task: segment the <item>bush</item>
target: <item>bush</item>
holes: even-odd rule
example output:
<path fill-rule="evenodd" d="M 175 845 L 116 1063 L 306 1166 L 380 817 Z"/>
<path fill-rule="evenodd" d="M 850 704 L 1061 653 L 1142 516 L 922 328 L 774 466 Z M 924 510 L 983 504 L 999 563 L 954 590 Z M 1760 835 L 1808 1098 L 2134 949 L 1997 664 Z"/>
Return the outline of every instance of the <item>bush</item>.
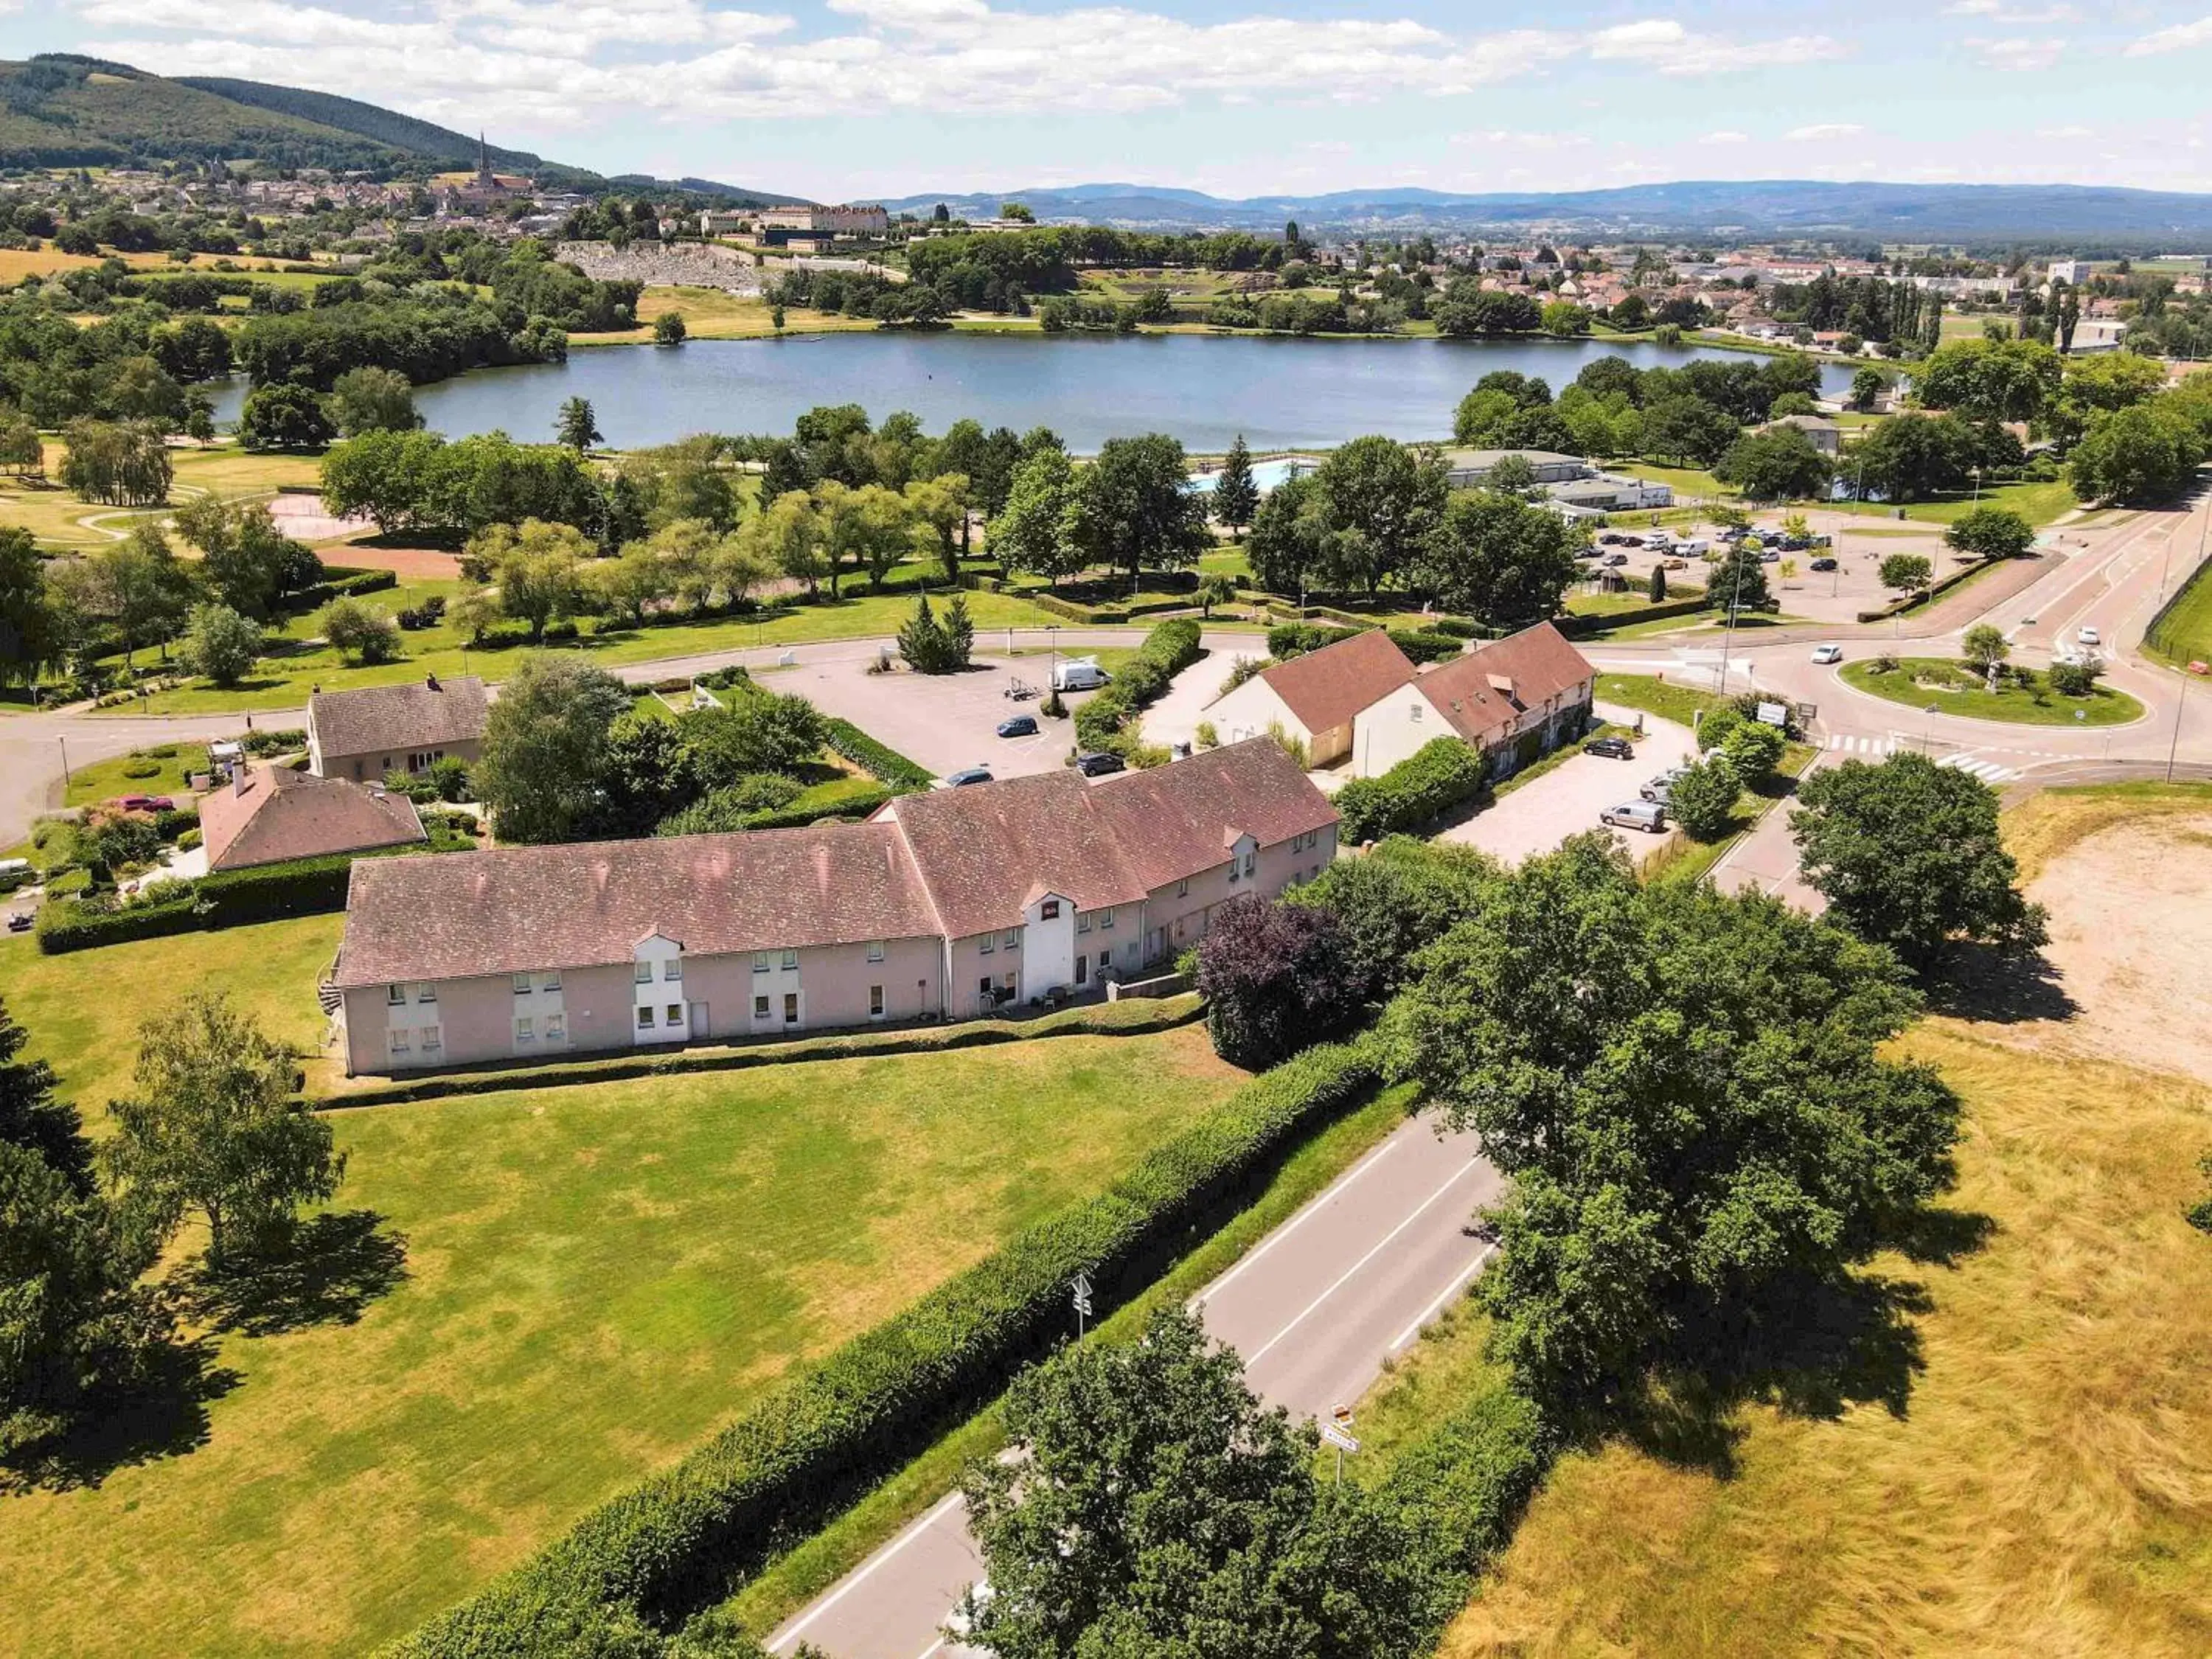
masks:
<path fill-rule="evenodd" d="M 1218 1055 L 1234 1065 L 1254 1070 L 1273 1065 L 1328 1034 L 1364 1007 L 1365 988 L 1346 984 L 1347 955 L 1335 914 L 1321 905 L 1289 907 L 1248 891 L 1218 907 L 1198 948 L 1197 988 L 1207 1000 L 1208 1030 Z"/>
<path fill-rule="evenodd" d="M 323 636 L 341 656 L 363 665 L 383 664 L 395 659 L 399 654 L 398 629 L 390 613 L 351 598 L 335 599 L 324 611 L 319 625 Z"/>
<path fill-rule="evenodd" d="M 1783 757 L 1785 741 L 1783 733 L 1775 727 L 1759 721 L 1739 721 L 1723 743 L 1722 752 L 1733 772 L 1744 786 L 1755 787 L 1769 780 Z"/>
<path fill-rule="evenodd" d="M 877 740 L 848 720 L 835 717 L 824 719 L 826 748 L 872 775 L 897 793 L 910 793 L 929 788 L 934 781 L 933 774 Z"/>
<path fill-rule="evenodd" d="M 1179 618 L 1155 625 L 1137 653 L 1108 687 L 1094 695 L 1076 714 L 1074 725 L 1079 743 L 1085 750 L 1126 751 L 1131 742 L 1124 729 L 1129 720 L 1165 691 L 1175 676 L 1201 656 L 1200 626 L 1194 619 Z"/>
<path fill-rule="evenodd" d="M 744 1561 L 810 1522 L 861 1480 L 896 1464 L 1055 1344 L 1065 1330 L 1066 1285 L 1079 1269 L 1088 1273 L 1103 1311 L 1145 1285 L 1157 1268 L 1258 1183 L 1304 1135 L 1368 1097 L 1379 1078 L 1361 1046 L 1316 1048 L 1248 1084 L 1220 1108 L 1155 1152 L 1097 1198 L 1062 1211 L 766 1396 L 676 1466 L 601 1505 L 564 1535 L 490 1587 L 398 1644 L 401 1659 L 475 1659 L 566 1651 L 550 1630 L 625 1612 L 665 1618 L 721 1597 Z"/>
<path fill-rule="evenodd" d="M 202 830 L 195 827 L 185 830 L 179 836 L 176 843 L 180 851 L 189 851 L 203 846 L 204 838 Z"/>
<path fill-rule="evenodd" d="M 1449 809 L 1479 795 L 1487 787 L 1488 768 L 1481 752 L 1458 738 L 1442 736 L 1377 777 L 1351 780 L 1338 793 L 1334 800 L 1341 817 L 1340 841 L 1353 845 L 1381 840 L 1386 835 L 1421 828 Z"/>
<path fill-rule="evenodd" d="M 1745 715 L 1732 704 L 1723 704 L 1705 710 L 1698 719 L 1696 733 L 1698 744 L 1702 751 L 1722 747 L 1732 733 L 1745 723 Z"/>
<path fill-rule="evenodd" d="M 1730 830 L 1741 787 L 1735 771 L 1723 755 L 1713 754 L 1686 769 L 1672 785 L 1668 810 L 1692 838 L 1704 842 L 1717 840 Z"/>
<path fill-rule="evenodd" d="M 158 763 L 149 758 L 133 757 L 128 760 L 121 769 L 123 777 L 135 781 L 157 776 L 161 769 Z"/>
<path fill-rule="evenodd" d="M 1291 621 L 1269 629 L 1266 636 L 1269 656 L 1279 663 L 1350 637 L 1363 630 L 1355 627 L 1339 627 Z"/>
<path fill-rule="evenodd" d="M 1388 637 L 1416 665 L 1450 660 L 1462 653 L 1464 644 L 1463 637 L 1439 630 L 1411 630 L 1390 629 Z"/>
<path fill-rule="evenodd" d="M 2060 695 L 2073 697 L 2087 697 L 2094 690 L 2100 671 L 2093 663 L 2063 661 L 2052 662 L 2047 672 L 2047 681 L 2051 690 Z"/>
<path fill-rule="evenodd" d="M 304 750 L 307 745 L 306 733 L 303 728 L 256 729 L 242 733 L 238 739 L 245 754 L 257 757 Z"/>
<path fill-rule="evenodd" d="M 446 756 L 434 763 L 428 774 L 434 799 L 448 803 L 464 802 L 471 799 L 468 764 L 459 757 Z"/>

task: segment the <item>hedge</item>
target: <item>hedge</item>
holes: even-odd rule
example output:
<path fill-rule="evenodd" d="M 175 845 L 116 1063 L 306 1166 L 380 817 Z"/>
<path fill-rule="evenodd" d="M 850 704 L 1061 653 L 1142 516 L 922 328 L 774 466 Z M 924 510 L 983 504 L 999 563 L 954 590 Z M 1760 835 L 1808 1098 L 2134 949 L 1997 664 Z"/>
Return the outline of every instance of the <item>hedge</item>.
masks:
<path fill-rule="evenodd" d="M 1350 780 L 1340 789 L 1333 801 L 1340 816 L 1340 839 L 1354 845 L 1378 841 L 1390 834 L 1419 829 L 1451 808 L 1479 795 L 1487 787 L 1488 766 L 1482 752 L 1457 737 L 1438 737 L 1377 777 Z"/>
<path fill-rule="evenodd" d="M 1083 625 L 1104 626 L 1120 624 L 1135 618 L 1194 609 L 1196 601 L 1188 597 L 1154 599 L 1134 603 L 1104 605 L 1085 605 L 1039 592 L 1023 595 L 1031 605 Z"/>
<path fill-rule="evenodd" d="M 1127 722 L 1164 693 L 1176 674 L 1201 657 L 1200 623 L 1190 618 L 1180 618 L 1154 625 L 1132 660 L 1122 667 L 1109 685 L 1091 696 L 1076 713 L 1074 725 L 1079 744 L 1085 750 L 1122 750 L 1127 748 Z"/>
<path fill-rule="evenodd" d="M 50 900 L 40 911 L 35 936 L 43 953 L 58 954 L 127 941 L 344 909 L 350 870 L 356 859 L 474 847 L 473 842 L 441 846 L 434 842 L 428 849 L 419 843 L 356 854 L 341 854 L 210 874 L 193 882 L 191 892 L 155 904 L 127 906 L 112 911 L 90 910 L 78 900 Z"/>
<path fill-rule="evenodd" d="M 1358 1044 L 1313 1048 L 1259 1078 L 1092 1199 L 1041 1224 L 765 1397 L 676 1466 L 603 1504 L 535 1557 L 389 1650 L 402 1659 L 519 1659 L 568 1650 L 561 1632 L 631 1613 L 663 1624 L 717 1600 L 780 1539 L 828 1512 L 860 1486 L 900 1463 L 992 1395 L 1066 1333 L 1066 1286 L 1079 1270 L 1088 1274 L 1104 1310 L 1126 1299 L 1264 1180 L 1306 1133 L 1370 1097 L 1380 1078 L 1366 1048 Z"/>
<path fill-rule="evenodd" d="M 1462 637 L 1439 630 L 1417 629 L 1387 629 L 1389 638 L 1408 659 L 1418 665 L 1453 659 L 1464 652 L 1466 641 Z"/>
<path fill-rule="evenodd" d="M 1428 1610 L 1432 1636 L 1463 1608 L 1478 1575 L 1510 1542 L 1522 1514 L 1549 1465 L 1555 1442 L 1535 1405 L 1508 1383 L 1499 1382 L 1480 1392 L 1397 1455 L 1382 1487 L 1404 1513 L 1419 1517 L 1431 1558 L 1435 1594 Z"/>
<path fill-rule="evenodd" d="M 826 809 L 823 806 L 765 809 L 745 815 L 743 829 L 752 830 L 807 826 L 825 821 L 866 818 L 892 799 L 898 792 L 884 787 L 854 795 Z"/>
<path fill-rule="evenodd" d="M 873 738 L 847 720 L 833 717 L 825 720 L 827 748 L 888 785 L 895 793 L 909 793 L 929 788 L 934 781 L 934 775 Z"/>
<path fill-rule="evenodd" d="M 392 589 L 399 584 L 397 574 L 392 570 L 326 566 L 325 580 L 283 597 L 281 603 L 287 611 L 301 611 L 315 609 L 336 599 Z"/>
<path fill-rule="evenodd" d="M 1567 612 L 1552 619 L 1560 633 L 1571 639 L 1602 635 L 1626 625 L 1694 614 L 1713 609 L 1713 602 L 1703 593 L 1686 598 L 1669 600 L 1628 611 L 1587 616 Z"/>
<path fill-rule="evenodd" d="M 524 1067 L 498 1060 L 428 1076 L 398 1078 L 314 1101 L 316 1109 L 347 1109 L 657 1076 L 738 1071 L 793 1063 L 958 1050 L 1068 1036 L 1146 1036 L 1179 1028 L 1201 1017 L 1202 1006 L 1194 994 L 1084 1006 L 1024 1021 L 989 1017 L 947 1024 L 934 1021 L 893 1029 L 870 1028 L 793 1040 L 741 1041 L 724 1046 L 651 1054 L 627 1050 Z"/>

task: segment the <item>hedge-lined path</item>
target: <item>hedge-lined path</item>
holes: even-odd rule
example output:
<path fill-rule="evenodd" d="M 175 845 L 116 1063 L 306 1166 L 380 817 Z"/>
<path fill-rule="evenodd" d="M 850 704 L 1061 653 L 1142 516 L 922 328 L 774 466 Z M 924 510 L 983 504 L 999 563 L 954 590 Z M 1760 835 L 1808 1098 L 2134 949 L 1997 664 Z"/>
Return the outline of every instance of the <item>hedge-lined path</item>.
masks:
<path fill-rule="evenodd" d="M 1404 1350 L 1479 1273 L 1492 1249 L 1463 1231 L 1473 1209 L 1501 1195 L 1504 1179 L 1484 1158 L 1473 1133 L 1444 1135 L 1427 1118 L 1411 1120 L 1194 1299 L 1211 1334 L 1240 1351 L 1254 1390 L 1297 1419 L 1327 1416 L 1334 1406 L 1355 1403 L 1392 1356 Z M 978 1650 L 940 1641 L 940 1629 L 963 1590 L 982 1571 L 957 1494 L 939 1504 L 770 1638 L 771 1652 L 787 1655 L 803 1639 L 840 1659 L 984 1659 Z"/>

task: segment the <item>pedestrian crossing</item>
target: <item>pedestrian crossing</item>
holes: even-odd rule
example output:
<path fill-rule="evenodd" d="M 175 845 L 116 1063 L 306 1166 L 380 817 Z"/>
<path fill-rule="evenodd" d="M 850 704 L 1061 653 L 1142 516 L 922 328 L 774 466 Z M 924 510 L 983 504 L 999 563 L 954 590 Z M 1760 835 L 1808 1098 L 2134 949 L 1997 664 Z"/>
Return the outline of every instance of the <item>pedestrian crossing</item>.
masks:
<path fill-rule="evenodd" d="M 1857 755 L 1885 756 L 1894 751 L 1897 746 L 1894 739 L 1831 732 L 1826 745 L 1832 751 Z"/>
<path fill-rule="evenodd" d="M 1996 762 L 1977 757 L 1971 753 L 1962 752 L 1947 756 L 1936 763 L 1941 767 L 1963 771 L 1985 782 L 1993 784 L 2012 781 L 2023 775 L 2019 769 L 2004 766 Z"/>
<path fill-rule="evenodd" d="M 2021 769 L 1984 757 L 1978 751 L 1959 751 L 1945 757 L 1936 763 L 1944 768 L 1960 770 L 1991 784 L 2011 781 L 2023 775 Z M 1829 734 L 1825 744 L 1829 751 L 1843 755 L 1874 757 L 1886 757 L 1907 745 L 1893 736 L 1883 737 L 1836 732 Z M 2024 753 L 2040 753 L 2044 751 L 2019 751 Z"/>

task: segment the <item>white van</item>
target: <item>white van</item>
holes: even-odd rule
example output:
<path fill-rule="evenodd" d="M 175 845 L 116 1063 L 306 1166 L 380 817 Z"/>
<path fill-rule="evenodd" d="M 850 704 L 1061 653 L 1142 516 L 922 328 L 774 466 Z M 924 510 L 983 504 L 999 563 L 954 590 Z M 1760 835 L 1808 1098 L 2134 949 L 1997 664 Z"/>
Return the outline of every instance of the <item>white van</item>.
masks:
<path fill-rule="evenodd" d="M 1076 659 L 1059 663 L 1053 671 L 1053 690 L 1062 692 L 1097 689 L 1109 684 L 1110 677 L 1101 668 L 1096 659 Z"/>
<path fill-rule="evenodd" d="M 1650 800 L 1638 800 L 1622 804 L 1601 812 L 1601 820 L 1604 825 L 1638 829 L 1655 833 L 1663 832 L 1667 826 L 1666 808 L 1662 805 Z"/>

